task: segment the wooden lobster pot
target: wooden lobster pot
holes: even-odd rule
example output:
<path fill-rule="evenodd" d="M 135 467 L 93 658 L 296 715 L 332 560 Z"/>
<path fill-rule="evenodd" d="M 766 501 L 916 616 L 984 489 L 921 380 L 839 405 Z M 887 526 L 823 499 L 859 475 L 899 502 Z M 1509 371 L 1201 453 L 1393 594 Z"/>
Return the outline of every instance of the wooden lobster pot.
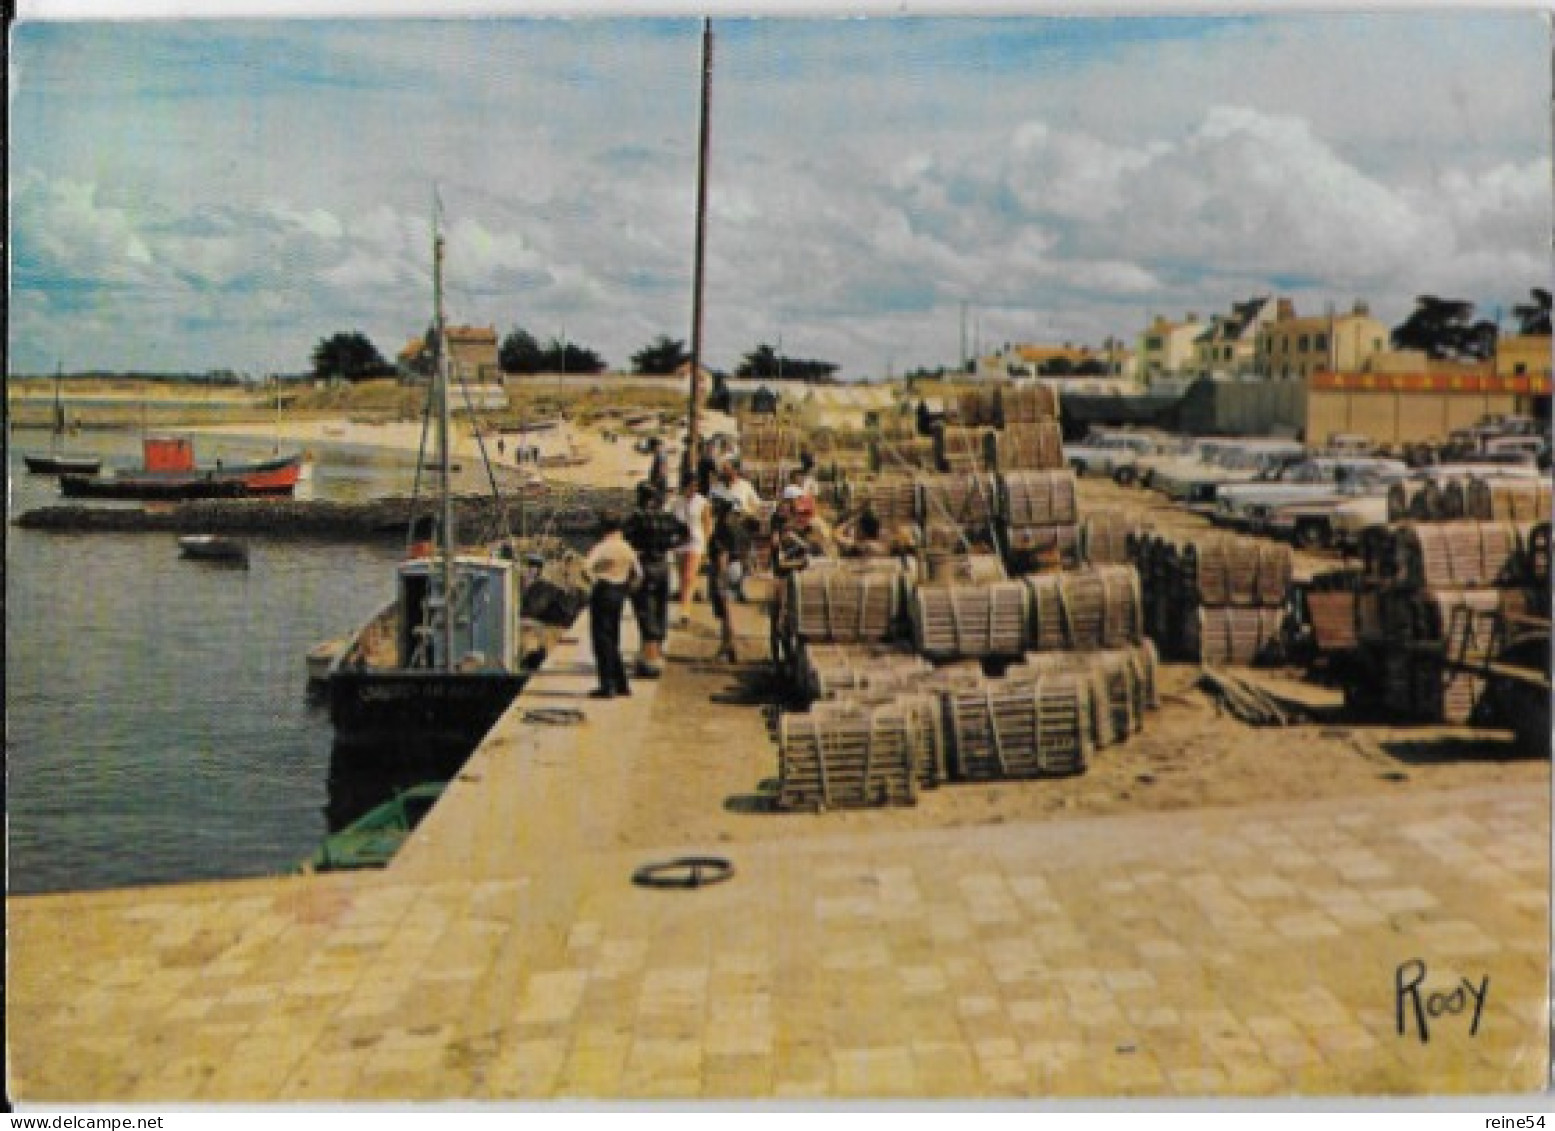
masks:
<path fill-rule="evenodd" d="M 868 503 L 880 521 L 883 529 L 889 530 L 905 524 L 917 524 L 921 509 L 918 484 L 911 477 L 891 476 L 861 482 L 852 486 L 847 508 L 849 515 L 859 514 Z"/>
<path fill-rule="evenodd" d="M 945 555 L 985 554 L 992 553 L 995 544 L 993 528 L 987 525 L 971 525 L 965 526 L 941 519 L 933 520 L 921 527 L 920 546 L 924 552 Z"/>
<path fill-rule="evenodd" d="M 1433 524 L 1414 523 L 1399 525 L 1394 538 L 1397 569 L 1396 584 L 1418 589 L 1483 588 L 1513 584 L 1523 576 L 1522 541 L 1518 527 L 1509 523 L 1465 521 Z"/>
<path fill-rule="evenodd" d="M 784 714 L 779 721 L 779 772 L 778 807 L 788 810 L 802 809 L 861 808 L 915 804 L 921 783 L 943 781 L 945 761 L 938 700 L 933 696 L 906 695 L 888 703 L 862 705 L 820 704 L 805 714 Z"/>
<path fill-rule="evenodd" d="M 743 471 L 746 462 L 776 463 L 782 461 L 797 463 L 801 438 L 797 429 L 773 423 L 765 426 L 753 424 L 741 427 L 740 444 Z"/>
<path fill-rule="evenodd" d="M 999 404 L 999 415 L 998 424 L 1004 427 L 1019 424 L 1031 424 L 1058 421 L 1060 406 L 1058 391 L 1054 386 L 1034 383 L 1004 385 L 998 388 Z"/>
<path fill-rule="evenodd" d="M 1125 511 L 1102 509 L 1087 512 L 1079 527 L 1078 551 L 1081 560 L 1089 564 L 1136 564 L 1133 535 L 1141 529 L 1143 521 L 1139 515 Z"/>
<path fill-rule="evenodd" d="M 800 646 L 799 664 L 803 691 L 810 700 L 825 700 L 839 697 L 843 693 L 858 690 L 902 689 L 910 687 L 934 670 L 928 661 L 902 646 L 807 643 Z"/>
<path fill-rule="evenodd" d="M 920 587 L 976 586 L 1006 581 L 1006 574 L 1002 560 L 994 553 L 962 552 L 929 548 L 922 554 L 923 568 Z"/>
<path fill-rule="evenodd" d="M 915 591 L 911 602 L 913 643 L 918 652 L 936 659 L 993 656 L 1019 656 L 1024 650 L 1027 613 L 1027 590 L 1019 581 L 999 581 L 981 585 L 955 585 L 941 588 L 920 586 Z"/>
<path fill-rule="evenodd" d="M 1285 602 L 1292 571 L 1292 553 L 1288 546 L 1248 538 L 1228 537 L 1189 543 L 1183 547 L 1177 566 L 1185 575 L 1181 580 L 1183 590 L 1197 593 L 1199 604 L 1210 608 L 1231 605 L 1249 607 L 1277 607 Z"/>
<path fill-rule="evenodd" d="M 821 570 L 806 570 L 790 575 L 785 607 L 790 637 L 798 642 L 886 642 L 895 634 L 902 602 L 903 577 L 895 570 L 856 570 L 839 566 Z"/>
<path fill-rule="evenodd" d="M 1408 713 L 1421 722 L 1461 726 L 1476 722 L 1485 703 L 1487 681 L 1479 674 L 1444 663 L 1440 657 L 1428 655 L 1410 656 L 1409 669 Z"/>
<path fill-rule="evenodd" d="M 984 438 L 987 428 L 945 424 L 935 431 L 936 459 L 939 470 L 946 473 L 968 473 L 980 471 L 984 466 Z"/>
<path fill-rule="evenodd" d="M 960 526 L 989 528 L 999 511 L 998 484 L 992 476 L 976 472 L 953 474 L 925 475 L 918 477 L 919 488 L 920 522 L 926 526 L 936 522 L 945 522 Z"/>
<path fill-rule="evenodd" d="M 1306 601 L 1315 645 L 1319 652 L 1328 653 L 1350 651 L 1359 646 L 1360 638 L 1358 628 L 1358 593 L 1349 590 L 1309 591 Z"/>
<path fill-rule="evenodd" d="M 1065 467 L 1061 430 L 1058 423 L 1052 421 L 1028 424 L 1009 424 L 1001 431 L 989 431 L 984 438 L 986 467 L 1000 471 L 1021 470 L 1057 470 Z"/>
<path fill-rule="evenodd" d="M 957 395 L 955 405 L 956 420 L 961 426 L 969 428 L 986 427 L 996 427 L 1001 424 L 1000 411 L 1000 387 L 996 385 L 962 389 Z"/>
<path fill-rule="evenodd" d="M 1251 666 L 1264 660 L 1275 652 L 1280 641 L 1283 611 L 1275 608 L 1226 606 L 1216 608 L 1200 607 L 1185 624 L 1184 643 L 1185 651 L 1205 665 L 1218 666 Z"/>
<path fill-rule="evenodd" d="M 1471 478 L 1465 487 L 1464 514 L 1466 518 L 1486 521 L 1497 520 L 1524 522 L 1548 521 L 1551 514 L 1551 481 L 1546 477 L 1542 476 L 1536 479 L 1495 479 Z"/>
<path fill-rule="evenodd" d="M 1142 593 L 1138 572 L 1130 565 L 1093 566 L 1084 570 L 1028 576 L 1023 580 L 1030 592 L 1027 651 L 1098 650 L 1139 643 L 1144 635 Z"/>
<path fill-rule="evenodd" d="M 1056 571 L 1075 568 L 1081 564 L 1079 527 L 1071 522 L 1048 525 L 1016 526 L 1007 525 L 1001 528 L 1001 537 L 1011 573 L 1020 574 Z"/>
<path fill-rule="evenodd" d="M 901 472 L 932 471 L 938 468 L 937 444 L 934 438 L 913 436 L 905 439 L 888 440 L 883 438 L 872 441 L 869 451 L 869 466 L 873 472 Z"/>
<path fill-rule="evenodd" d="M 1090 732 L 1091 707 L 1088 683 L 1076 675 L 1036 676 L 1030 683 L 990 685 L 979 690 L 956 690 L 943 693 L 943 714 L 950 771 L 953 778 L 968 781 L 1023 779 L 1073 775 L 1086 771 L 1093 748 Z"/>
<path fill-rule="evenodd" d="M 1387 518 L 1390 523 L 1403 521 L 1413 517 L 1411 513 L 1412 501 L 1420 493 L 1422 481 L 1404 480 L 1391 483 L 1387 492 Z"/>
<path fill-rule="evenodd" d="M 1460 479 L 1453 479 L 1445 482 L 1442 487 L 1440 501 L 1440 518 L 1449 521 L 1460 520 L 1466 517 L 1467 512 L 1466 501 L 1467 483 Z"/>
<path fill-rule="evenodd" d="M 1085 680 L 1089 688 L 1091 703 L 1090 725 L 1095 749 L 1101 749 L 1123 742 L 1143 728 L 1145 712 L 1157 706 L 1155 648 L 1148 641 L 1140 645 L 1089 653 L 1028 653 L 1022 664 L 1010 666 L 1005 679 L 1016 683 L 1055 674 L 1072 674 Z"/>
<path fill-rule="evenodd" d="M 1075 478 L 1070 469 L 1056 470 L 1014 470 L 1001 473 L 998 477 L 998 513 L 1010 527 L 1037 527 L 1076 523 L 1079 519 Z"/>

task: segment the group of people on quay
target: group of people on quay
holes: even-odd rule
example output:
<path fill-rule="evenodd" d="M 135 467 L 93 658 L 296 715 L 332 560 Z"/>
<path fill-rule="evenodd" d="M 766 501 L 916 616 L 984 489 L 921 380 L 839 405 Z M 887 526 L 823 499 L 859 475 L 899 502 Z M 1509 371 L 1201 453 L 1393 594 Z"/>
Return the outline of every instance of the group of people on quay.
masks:
<path fill-rule="evenodd" d="M 731 602 L 744 599 L 744 581 L 759 570 L 768 571 L 775 583 L 771 603 L 773 660 L 781 661 L 783 604 L 789 577 L 818 558 L 856 554 L 881 555 L 893 552 L 877 519 L 868 507 L 834 530 L 820 515 L 812 460 L 802 460 L 774 500 L 765 500 L 741 470 L 738 454 L 706 445 L 697 461 L 682 468 L 678 492 L 670 494 L 665 449 L 656 442 L 647 476 L 636 488 L 636 507 L 628 516 L 606 515 L 601 520 L 602 535 L 583 562 L 590 585 L 591 638 L 601 685 L 591 694 L 601 699 L 632 694 L 620 642 L 624 609 L 631 604 L 642 645 L 632 673 L 643 679 L 661 676 L 669 627 L 687 627 L 701 581 L 719 629 L 718 661 L 738 662 Z"/>

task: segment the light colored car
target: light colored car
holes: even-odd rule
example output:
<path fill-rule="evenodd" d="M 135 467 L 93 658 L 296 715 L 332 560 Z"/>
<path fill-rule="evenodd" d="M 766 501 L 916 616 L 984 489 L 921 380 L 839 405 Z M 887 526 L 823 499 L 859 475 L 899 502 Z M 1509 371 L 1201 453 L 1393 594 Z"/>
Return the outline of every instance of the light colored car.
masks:
<path fill-rule="evenodd" d="M 1365 494 L 1385 494 L 1390 483 L 1408 476 L 1408 469 L 1401 461 L 1374 457 L 1317 457 L 1264 474 L 1252 482 L 1223 485 L 1218 491 L 1212 522 L 1252 533 L 1262 532 L 1278 509 Z"/>
<path fill-rule="evenodd" d="M 1106 474 L 1125 486 L 1136 481 L 1138 460 L 1179 448 L 1180 442 L 1175 438 L 1143 432 L 1102 431 L 1093 433 L 1077 444 L 1064 446 L 1065 459 L 1077 477 Z"/>
<path fill-rule="evenodd" d="M 1278 471 L 1282 466 L 1299 461 L 1305 457 L 1304 445 L 1294 441 L 1237 439 L 1201 442 L 1199 458 L 1176 461 L 1152 469 L 1150 485 L 1175 501 L 1191 504 L 1213 504 L 1222 488 L 1231 484 L 1251 481 Z"/>

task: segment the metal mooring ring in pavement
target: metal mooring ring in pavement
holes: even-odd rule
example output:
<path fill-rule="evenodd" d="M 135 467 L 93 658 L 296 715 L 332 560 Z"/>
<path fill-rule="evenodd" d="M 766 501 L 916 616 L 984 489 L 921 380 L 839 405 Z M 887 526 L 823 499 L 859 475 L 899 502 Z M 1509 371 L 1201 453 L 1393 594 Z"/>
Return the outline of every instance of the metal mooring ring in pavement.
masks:
<path fill-rule="evenodd" d="M 631 881 L 638 886 L 675 889 L 693 889 L 728 880 L 734 875 L 734 867 L 726 858 L 710 857 L 682 857 L 670 861 L 643 865 L 635 870 Z"/>

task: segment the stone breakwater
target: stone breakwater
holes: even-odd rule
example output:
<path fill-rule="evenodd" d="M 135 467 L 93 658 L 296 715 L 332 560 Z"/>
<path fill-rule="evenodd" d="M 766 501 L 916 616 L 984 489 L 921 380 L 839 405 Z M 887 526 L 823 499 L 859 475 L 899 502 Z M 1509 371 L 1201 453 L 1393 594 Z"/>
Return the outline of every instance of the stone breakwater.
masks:
<path fill-rule="evenodd" d="M 414 519 L 437 517 L 438 503 L 430 498 L 387 497 L 363 502 L 296 500 L 202 500 L 144 507 L 118 508 L 71 505 L 48 506 L 26 511 L 14 521 L 26 529 L 78 532 L 145 532 L 238 534 L 271 538 L 370 541 L 401 540 Z M 624 489 L 555 484 L 541 494 L 495 501 L 486 496 L 464 495 L 454 499 L 455 522 L 471 540 L 521 533 L 554 535 L 570 542 L 586 539 L 597 533 L 599 514 L 610 509 L 623 513 L 632 506 L 631 493 Z"/>

